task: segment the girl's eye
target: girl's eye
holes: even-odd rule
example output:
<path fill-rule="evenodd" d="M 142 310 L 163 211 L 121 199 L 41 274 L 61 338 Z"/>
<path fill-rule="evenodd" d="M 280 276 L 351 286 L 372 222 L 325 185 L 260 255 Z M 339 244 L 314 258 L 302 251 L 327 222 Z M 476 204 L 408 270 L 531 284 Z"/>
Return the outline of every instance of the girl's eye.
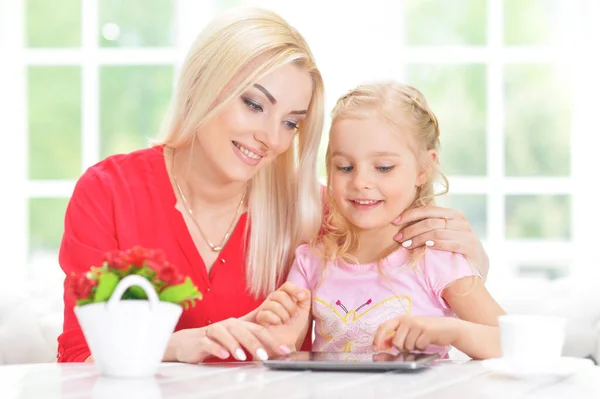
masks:
<path fill-rule="evenodd" d="M 298 123 L 293 121 L 284 121 L 284 123 L 288 129 L 293 130 L 298 130 Z"/>
<path fill-rule="evenodd" d="M 262 106 L 255 102 L 247 98 L 243 98 L 243 102 L 253 111 L 256 112 L 262 112 L 263 110 Z"/>
<path fill-rule="evenodd" d="M 394 169 L 395 166 L 380 166 L 375 169 L 379 170 L 381 172 L 385 173 L 389 172 Z"/>
<path fill-rule="evenodd" d="M 351 166 L 338 166 L 337 169 L 339 171 L 347 173 L 352 171 L 353 167 Z"/>

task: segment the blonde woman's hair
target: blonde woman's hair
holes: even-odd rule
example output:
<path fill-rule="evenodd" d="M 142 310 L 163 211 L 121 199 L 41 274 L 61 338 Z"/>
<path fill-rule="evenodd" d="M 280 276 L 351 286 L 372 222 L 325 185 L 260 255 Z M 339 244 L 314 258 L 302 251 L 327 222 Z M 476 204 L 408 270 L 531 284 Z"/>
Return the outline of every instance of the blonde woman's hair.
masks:
<path fill-rule="evenodd" d="M 279 156 L 270 164 L 261 168 L 251 180 L 248 200 L 249 230 L 247 253 L 247 278 L 249 291 L 257 297 L 274 291 L 286 278 L 297 246 L 312 239 L 317 235 L 322 219 L 322 208 L 316 167 L 318 150 L 323 128 L 324 114 L 324 90 L 322 78 L 309 47 L 303 37 L 281 17 L 272 11 L 258 8 L 243 7 L 232 9 L 219 15 L 207 25 L 194 42 L 183 65 L 161 142 L 167 147 L 175 149 L 191 146 L 200 127 L 219 114 L 228 103 L 246 90 L 257 80 L 285 64 L 292 63 L 307 72 L 312 77 L 313 91 L 306 118 L 300 125 L 295 139 L 289 150 Z M 235 82 L 240 70 L 251 63 L 254 68 L 240 83 Z M 225 98 L 219 102 L 219 96 L 225 94 Z M 232 89 L 224 93 L 226 87 Z"/>
<path fill-rule="evenodd" d="M 438 166 L 427 153 L 431 150 L 439 150 L 440 142 L 439 138 L 440 132 L 438 121 L 421 92 L 413 87 L 392 81 L 388 81 L 358 86 L 347 93 L 338 100 L 332 112 L 332 127 L 338 121 L 349 118 L 364 118 L 375 116 L 386 122 L 398 134 L 411 134 L 410 145 L 422 171 L 426 171 L 428 180 L 418 188 L 414 199 L 409 208 L 419 207 L 434 204 L 434 197 L 448 193 L 448 180 Z M 343 216 L 331 195 L 331 186 L 333 167 L 331 161 L 331 149 L 328 145 L 326 156 L 326 164 L 328 180 L 327 201 L 329 207 L 325 223 L 325 233 L 319 241 L 323 242 L 324 255 L 327 260 L 341 259 L 354 261 L 350 254 L 360 246 L 358 233 L 352 224 Z M 424 249 L 412 252 L 410 264 L 415 266 L 420 260 Z M 436 193 L 433 185 L 440 178 L 444 191 Z M 398 244 L 393 244 L 382 256 L 397 248 Z"/>

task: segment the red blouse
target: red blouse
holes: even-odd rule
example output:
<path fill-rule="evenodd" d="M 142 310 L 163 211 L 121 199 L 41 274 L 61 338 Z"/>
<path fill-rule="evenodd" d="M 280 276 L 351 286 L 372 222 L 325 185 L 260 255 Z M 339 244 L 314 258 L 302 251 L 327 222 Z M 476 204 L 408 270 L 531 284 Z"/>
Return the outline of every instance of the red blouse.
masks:
<path fill-rule="evenodd" d="M 247 221 L 247 214 L 242 215 L 231 237 L 212 268 L 209 274 L 196 248 L 181 214 L 175 207 L 176 200 L 165 165 L 162 147 L 154 147 L 122 155 L 112 156 L 89 168 L 78 181 L 66 211 L 64 232 L 59 255 L 59 263 L 67 276 L 73 272 L 81 272 L 101 263 L 105 252 L 116 249 L 126 249 L 138 245 L 148 248 L 159 248 L 164 251 L 169 262 L 176 266 L 181 274 L 190 276 L 203 295 L 203 299 L 194 307 L 184 311 L 175 330 L 201 327 L 232 317 L 241 317 L 259 306 L 265 298 L 256 299 L 248 293 L 246 286 L 245 249 L 244 233 Z M 58 362 L 82 362 L 91 355 L 73 310 L 75 303 L 73 296 L 65 289 L 64 300 L 65 304 L 63 332 L 58 339 Z"/>

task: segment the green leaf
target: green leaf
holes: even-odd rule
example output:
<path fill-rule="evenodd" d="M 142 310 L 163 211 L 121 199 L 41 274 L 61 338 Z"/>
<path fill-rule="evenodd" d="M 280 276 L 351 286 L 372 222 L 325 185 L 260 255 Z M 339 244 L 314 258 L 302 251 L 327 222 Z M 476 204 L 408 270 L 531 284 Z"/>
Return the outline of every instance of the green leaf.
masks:
<path fill-rule="evenodd" d="M 147 299 L 147 296 L 144 290 L 141 288 L 137 286 L 131 286 L 127 291 L 131 294 L 132 298 L 139 299 Z"/>
<path fill-rule="evenodd" d="M 126 290 L 121 299 L 122 300 L 132 300 L 137 299 L 134 294 L 133 295 L 130 289 L 129 289 L 127 290 Z"/>
<path fill-rule="evenodd" d="M 147 267 L 144 267 L 140 269 L 134 274 L 136 274 L 146 278 L 151 281 L 154 276 L 156 273 L 155 271 Z"/>
<path fill-rule="evenodd" d="M 119 279 L 121 279 L 133 273 L 131 273 L 132 268 L 130 267 L 127 268 L 122 270 L 120 269 L 112 269 L 111 267 L 110 271 L 119 277 Z"/>
<path fill-rule="evenodd" d="M 83 306 L 88 304 L 93 303 L 93 300 L 88 298 L 84 299 L 77 300 L 76 305 L 79 306 Z"/>
<path fill-rule="evenodd" d="M 197 288 L 194 285 L 188 276 L 183 283 L 165 288 L 159 295 L 159 300 L 179 304 L 187 300 L 202 299 L 202 294 L 198 292 Z"/>
<path fill-rule="evenodd" d="M 116 287 L 119 281 L 119 277 L 115 274 L 110 272 L 109 273 L 103 274 L 99 276 L 98 283 L 94 297 L 94 302 L 102 302 L 106 301 L 110 298 Z"/>
<path fill-rule="evenodd" d="M 103 267 L 92 267 L 90 270 L 91 278 L 95 279 L 96 280 L 104 273 L 108 272 L 108 269 L 107 269 Z"/>

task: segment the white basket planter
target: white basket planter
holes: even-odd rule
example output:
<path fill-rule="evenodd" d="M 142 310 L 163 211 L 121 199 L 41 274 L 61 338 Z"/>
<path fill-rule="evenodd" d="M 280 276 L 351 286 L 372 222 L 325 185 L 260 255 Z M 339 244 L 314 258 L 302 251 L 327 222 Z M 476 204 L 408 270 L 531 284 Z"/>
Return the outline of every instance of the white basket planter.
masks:
<path fill-rule="evenodd" d="M 167 345 L 182 312 L 182 307 L 172 303 L 160 301 L 151 283 L 142 276 L 130 275 L 121 280 L 107 302 L 76 306 L 74 310 L 85 336 L 95 363 L 102 375 L 114 377 L 148 377 L 154 375 L 163 358 Z M 132 286 L 138 286 L 146 292 L 148 300 L 121 300 L 122 295 Z"/>

